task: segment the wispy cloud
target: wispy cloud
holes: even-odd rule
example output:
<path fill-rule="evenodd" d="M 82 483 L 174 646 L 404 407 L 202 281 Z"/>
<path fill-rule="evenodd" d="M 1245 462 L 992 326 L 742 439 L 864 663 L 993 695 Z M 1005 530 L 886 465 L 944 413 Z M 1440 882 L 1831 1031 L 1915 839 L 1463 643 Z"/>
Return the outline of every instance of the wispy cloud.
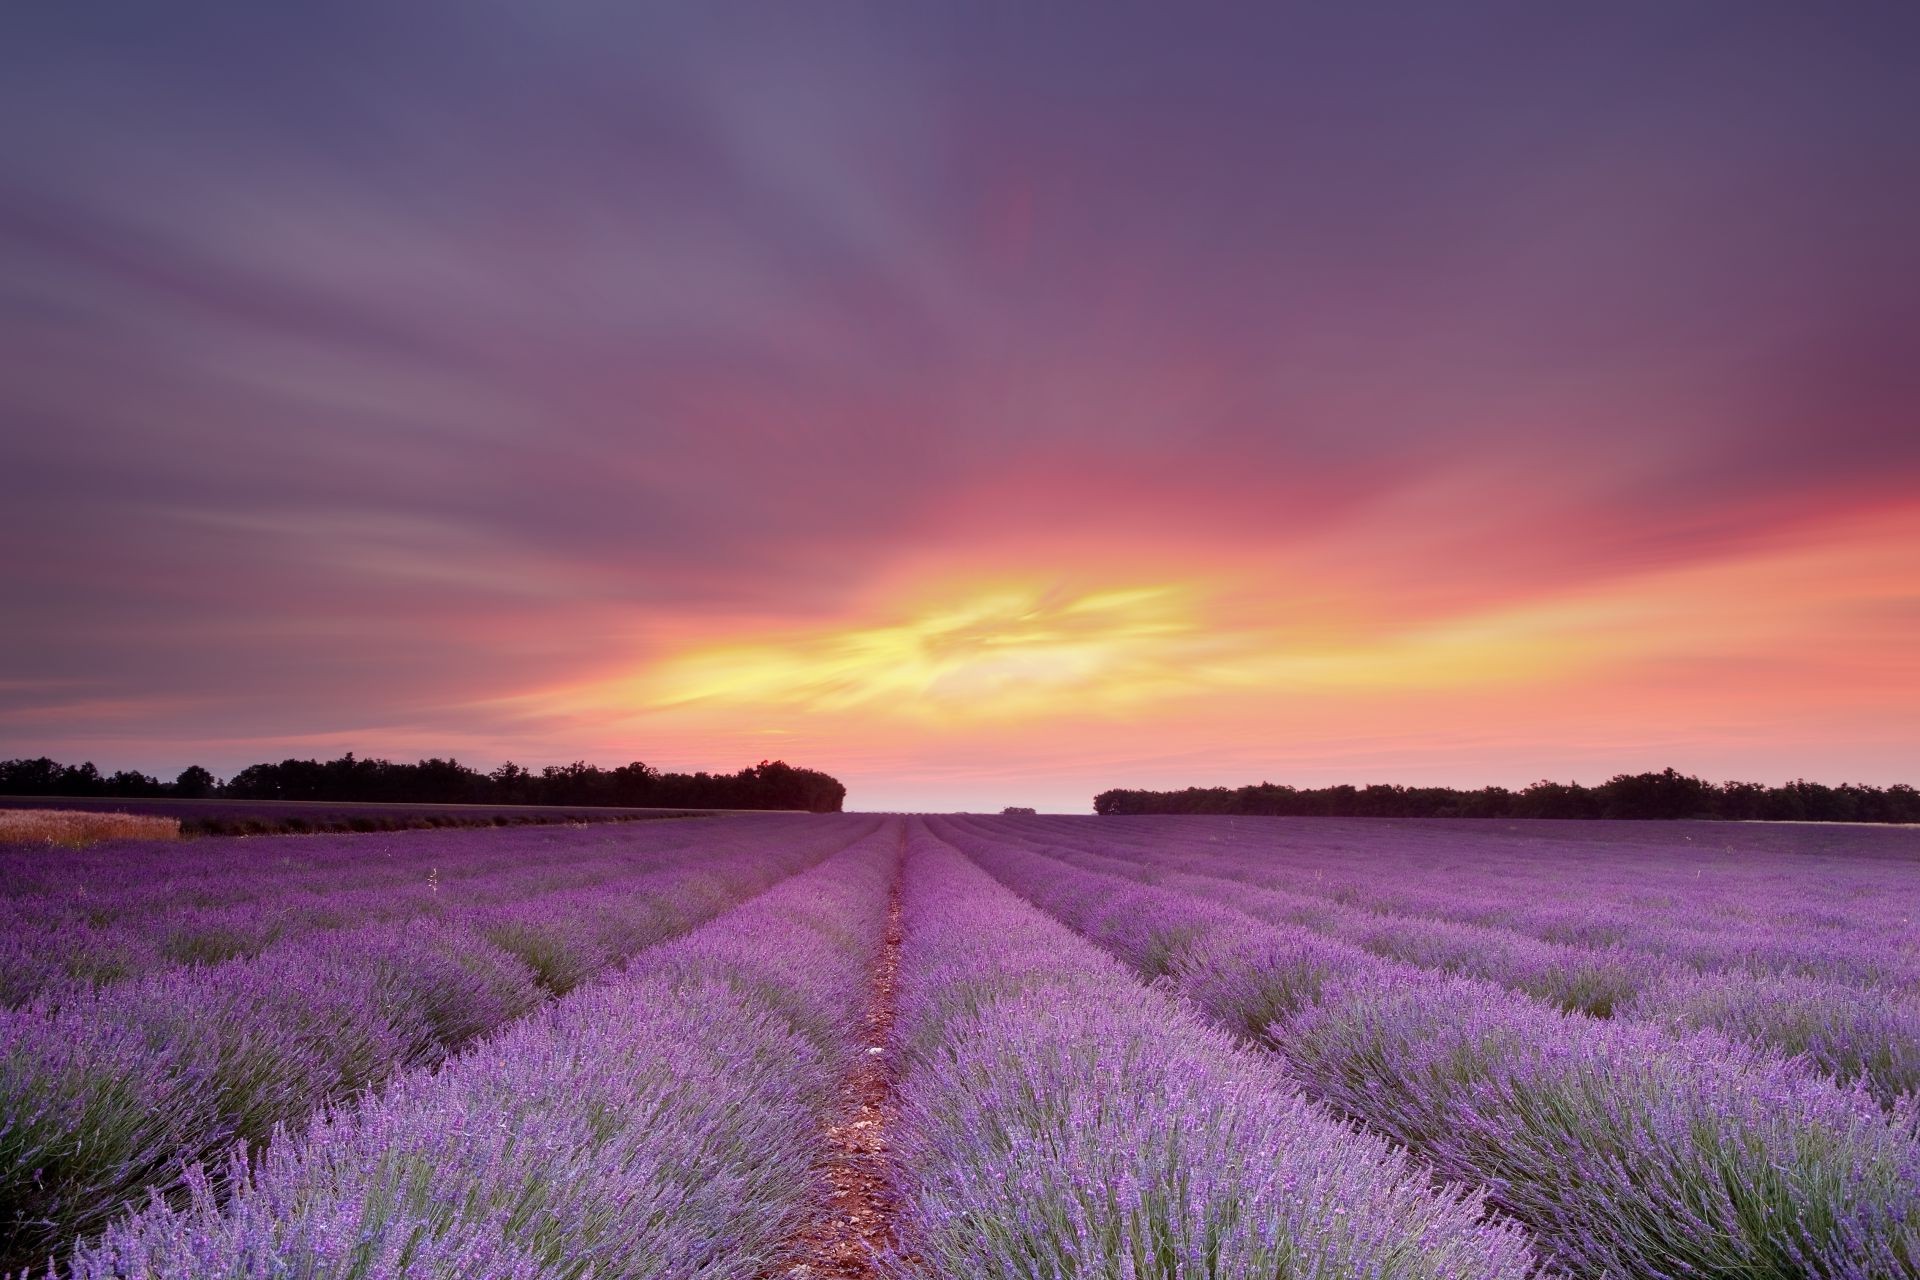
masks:
<path fill-rule="evenodd" d="M 192 3 L 168 24 L 51 5 L 10 16 L 0 50 L 0 594 L 5 703 L 75 709 L 5 726 L 13 749 L 241 757 L 293 742 L 556 758 L 598 753 L 717 768 L 769 749 L 852 774 L 856 797 L 1006 776 L 1077 794 L 1135 768 L 1198 777 L 1317 761 L 1513 778 L 1612 751 L 1620 764 L 1893 776 L 1920 620 L 1898 586 L 1917 538 L 1904 509 L 1920 486 L 1910 342 L 1920 180 L 1903 160 L 1920 95 L 1886 15 L 1743 6 L 1723 20 L 1617 5 L 1547 24 L 1251 10 L 1204 26 L 1173 9 L 1024 13 L 1016 36 L 989 12 L 761 15 L 600 5 L 554 17 L 460 4 L 248 13 Z"/>

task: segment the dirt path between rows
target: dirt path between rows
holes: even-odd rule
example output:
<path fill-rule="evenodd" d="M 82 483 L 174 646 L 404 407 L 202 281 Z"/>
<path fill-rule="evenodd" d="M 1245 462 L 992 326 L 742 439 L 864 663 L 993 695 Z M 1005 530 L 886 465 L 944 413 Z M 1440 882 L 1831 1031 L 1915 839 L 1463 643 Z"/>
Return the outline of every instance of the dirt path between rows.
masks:
<path fill-rule="evenodd" d="M 888 1274 L 879 1261 L 895 1244 L 893 1229 L 897 1208 L 890 1174 L 890 1138 L 898 1112 L 889 1043 L 895 1010 L 895 987 L 902 941 L 901 893 L 906 841 L 904 829 L 889 902 L 883 949 L 872 976 L 862 1028 L 862 1053 L 842 1086 L 841 1097 L 821 1136 L 828 1155 L 820 1173 L 824 1184 L 820 1210 L 785 1246 L 782 1262 L 769 1273 L 770 1280 L 882 1280 Z"/>

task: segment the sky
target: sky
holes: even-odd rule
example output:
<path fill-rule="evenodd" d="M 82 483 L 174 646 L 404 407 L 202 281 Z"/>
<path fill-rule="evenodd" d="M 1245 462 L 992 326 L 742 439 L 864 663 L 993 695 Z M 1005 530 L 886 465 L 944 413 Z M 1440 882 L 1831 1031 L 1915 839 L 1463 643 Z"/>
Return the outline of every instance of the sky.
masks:
<path fill-rule="evenodd" d="M 8 8 L 0 27 L 0 751 L 162 773 L 321 753 L 730 769 L 776 757 L 841 777 L 852 808 L 1085 810 L 1109 786 L 1584 781 L 1670 765 L 1714 779 L 1920 782 L 1920 119 L 1920 16 L 1907 4 L 786 5 L 435 0 L 311 5 L 78 3 Z"/>

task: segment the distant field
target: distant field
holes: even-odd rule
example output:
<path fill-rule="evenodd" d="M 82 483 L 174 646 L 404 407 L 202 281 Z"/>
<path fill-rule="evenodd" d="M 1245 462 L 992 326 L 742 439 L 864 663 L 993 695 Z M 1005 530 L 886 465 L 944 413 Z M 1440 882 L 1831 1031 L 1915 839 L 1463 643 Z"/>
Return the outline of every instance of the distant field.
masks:
<path fill-rule="evenodd" d="M 116 811 L 91 811 L 49 807 L 36 809 L 0 808 L 0 843 L 29 843 L 78 847 L 109 839 L 173 839 L 181 833 L 178 818 Z"/>
<path fill-rule="evenodd" d="M 297 801 L 140 799 L 0 796 L 0 811 L 46 809 L 148 815 L 179 820 L 182 835 L 232 835 L 420 829 L 443 827 L 504 826 L 532 823 L 607 822 L 690 817 L 726 812 L 722 810 L 619 808 L 587 806 L 494 806 L 484 805 Z M 5 826 L 0 826 L 0 840 L 8 839 Z"/>
<path fill-rule="evenodd" d="M 57 1255 L 60 1277 L 354 1275 L 533 1280 L 537 1277 L 1146 1277 L 1211 1280 L 1373 1276 L 1393 1280 L 1610 1280 L 1656 1276 L 1884 1280 L 1920 1276 L 1920 836 L 1886 828 L 1178 817 L 741 815 L 708 821 L 97 846 L 61 856 L 0 847 L 0 1206 L 0 1272 Z M 244 1180 L 225 1159 L 236 1140 L 258 1151 Z"/>

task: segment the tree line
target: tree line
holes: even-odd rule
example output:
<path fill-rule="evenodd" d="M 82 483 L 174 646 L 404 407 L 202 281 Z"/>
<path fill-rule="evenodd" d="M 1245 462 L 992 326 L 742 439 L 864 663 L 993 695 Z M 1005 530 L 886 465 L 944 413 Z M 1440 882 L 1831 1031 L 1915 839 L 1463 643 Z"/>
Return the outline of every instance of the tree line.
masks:
<path fill-rule="evenodd" d="M 1275 816 L 1608 819 L 1691 819 L 1920 823 L 1920 790 L 1904 783 L 1883 787 L 1853 784 L 1833 786 L 1799 780 L 1776 786 L 1747 782 L 1712 783 L 1668 768 L 1658 773 L 1620 774 L 1597 786 L 1541 781 L 1517 791 L 1496 786 L 1470 790 L 1378 784 L 1299 788 L 1265 782 L 1236 788 L 1220 787 L 1162 791 L 1113 789 L 1095 796 L 1094 811 L 1102 815 L 1161 814 L 1215 814 Z"/>
<path fill-rule="evenodd" d="M 284 800 L 377 803 L 593 806 L 746 809 L 800 809 L 815 812 L 840 812 L 845 799 L 845 785 L 825 773 L 767 760 L 731 774 L 662 772 L 639 761 L 609 769 L 582 762 L 531 770 L 509 761 L 486 774 L 452 759 L 432 758 L 409 764 L 347 754 L 333 760 L 293 759 L 250 765 L 223 782 L 202 766 L 189 766 L 170 782 L 132 770 L 104 774 L 91 762 L 67 766 L 46 757 L 0 760 L 0 795 L 142 798 Z"/>

